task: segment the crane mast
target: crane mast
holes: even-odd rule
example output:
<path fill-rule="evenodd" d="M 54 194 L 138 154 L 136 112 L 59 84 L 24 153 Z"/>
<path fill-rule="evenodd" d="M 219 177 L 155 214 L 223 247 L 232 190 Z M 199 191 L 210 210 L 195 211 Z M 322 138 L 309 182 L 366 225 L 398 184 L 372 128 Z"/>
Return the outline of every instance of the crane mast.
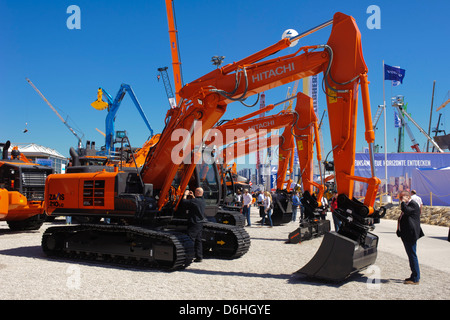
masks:
<path fill-rule="evenodd" d="M 176 107 L 176 100 L 175 98 L 167 71 L 168 67 L 161 67 L 157 69 L 159 73 L 158 81 L 160 77 L 161 78 L 162 78 L 166 93 L 169 102 L 169 106 L 172 108 Z"/>
<path fill-rule="evenodd" d="M 175 91 L 175 95 L 176 105 L 180 100 L 179 92 L 183 86 L 183 82 L 181 68 L 181 63 L 179 55 L 178 40 L 178 32 L 176 28 L 176 23 L 174 9 L 173 0 L 165 0 L 169 31 L 170 43 L 173 70 L 174 76 Z"/>

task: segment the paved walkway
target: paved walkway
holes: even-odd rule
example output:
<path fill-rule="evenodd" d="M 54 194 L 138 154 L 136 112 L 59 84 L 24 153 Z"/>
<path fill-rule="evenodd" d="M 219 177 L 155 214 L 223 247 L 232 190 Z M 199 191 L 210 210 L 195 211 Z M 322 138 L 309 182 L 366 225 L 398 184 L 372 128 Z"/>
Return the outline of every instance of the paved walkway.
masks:
<path fill-rule="evenodd" d="M 436 226 L 424 224 L 420 224 L 425 235 L 425 236 L 418 240 L 417 247 L 417 252 L 420 264 L 430 266 L 446 272 L 450 272 L 450 242 L 447 241 L 449 231 L 449 227 Z M 401 257 L 407 259 L 407 256 L 401 240 L 401 239 L 396 236 L 397 220 L 392 220 L 382 219 L 380 223 L 376 225 L 374 232 L 380 239 L 378 247 L 378 251 L 384 251 Z"/>

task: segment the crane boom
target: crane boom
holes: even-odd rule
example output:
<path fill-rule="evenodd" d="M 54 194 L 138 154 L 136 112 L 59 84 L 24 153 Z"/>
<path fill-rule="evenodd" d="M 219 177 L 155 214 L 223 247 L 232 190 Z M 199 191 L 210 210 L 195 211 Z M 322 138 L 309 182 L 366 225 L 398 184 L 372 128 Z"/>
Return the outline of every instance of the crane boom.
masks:
<path fill-rule="evenodd" d="M 67 122 L 57 111 L 52 105 L 39 90 L 31 81 L 29 78 L 26 78 L 27 81 L 41 97 L 47 104 L 58 117 L 69 130 L 78 140 L 78 147 L 81 148 L 82 144 L 82 138 L 79 137 L 75 131 Z"/>
<path fill-rule="evenodd" d="M 406 116 L 418 129 L 427 139 L 429 141 L 430 141 L 437 150 L 442 153 L 444 152 L 434 140 L 426 133 L 408 113 L 404 111 L 404 109 L 399 106 L 395 106 L 399 112 L 399 115 L 402 116 Z M 411 135 L 409 127 L 407 127 L 407 128 L 411 138 Z M 414 139 L 413 144 L 415 141 Z"/>
<path fill-rule="evenodd" d="M 169 103 L 170 107 L 172 108 L 176 107 L 176 100 L 174 95 L 172 89 L 167 71 L 168 68 L 166 67 L 161 67 L 157 69 L 159 72 L 162 78 L 166 93 Z"/>
<path fill-rule="evenodd" d="M 181 68 L 181 64 L 179 56 L 178 41 L 175 19 L 175 15 L 174 11 L 173 0 L 165 0 L 167 14 L 169 31 L 170 43 L 172 59 L 173 71 L 174 75 L 175 93 L 176 105 L 180 100 L 179 92 L 183 86 L 183 82 Z"/>

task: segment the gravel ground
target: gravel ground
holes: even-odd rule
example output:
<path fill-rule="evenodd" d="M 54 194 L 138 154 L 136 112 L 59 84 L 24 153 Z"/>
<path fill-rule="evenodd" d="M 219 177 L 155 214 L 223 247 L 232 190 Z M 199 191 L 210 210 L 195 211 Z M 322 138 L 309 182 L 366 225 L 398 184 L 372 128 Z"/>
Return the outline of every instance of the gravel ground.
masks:
<path fill-rule="evenodd" d="M 287 237 L 297 226 L 296 222 L 271 228 L 254 225 L 246 228 L 251 237 L 251 248 L 247 254 L 236 260 L 205 259 L 200 263 L 194 263 L 184 270 L 169 273 L 165 272 L 123 268 L 94 263 L 77 263 L 48 259 L 43 253 L 40 246 L 42 233 L 52 223 L 46 223 L 39 231 L 19 232 L 11 232 L 5 222 L 0 222 L 0 299 L 5 300 L 19 299 L 24 300 L 97 300 L 101 299 L 178 300 L 322 300 L 335 299 L 355 300 L 447 300 L 450 296 L 450 271 L 421 263 L 422 280 L 419 286 L 403 285 L 402 280 L 409 276 L 409 268 L 406 256 L 399 256 L 391 250 L 384 251 L 379 247 L 375 270 L 380 275 L 379 282 L 371 281 L 375 273 L 367 271 L 352 275 L 347 281 L 338 284 L 311 281 L 294 274 L 299 269 L 309 261 L 318 249 L 323 238 L 317 238 L 298 244 L 286 244 Z M 449 252 L 450 243 L 440 238 L 441 245 Z M 256 210 L 252 208 L 253 221 L 259 220 Z M 401 241 L 397 239 L 394 246 L 402 246 Z M 384 236 L 379 234 L 381 243 Z"/>

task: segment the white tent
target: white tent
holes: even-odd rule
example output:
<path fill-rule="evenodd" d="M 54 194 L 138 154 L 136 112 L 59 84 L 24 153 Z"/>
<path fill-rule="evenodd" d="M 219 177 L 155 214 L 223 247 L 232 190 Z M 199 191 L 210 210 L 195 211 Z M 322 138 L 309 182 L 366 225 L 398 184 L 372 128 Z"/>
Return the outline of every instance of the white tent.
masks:
<path fill-rule="evenodd" d="M 23 145 L 17 145 L 20 152 L 27 156 L 36 157 L 53 157 L 57 158 L 66 159 L 65 158 L 62 154 L 57 151 L 53 149 L 32 143 L 31 144 Z M 9 149 L 10 153 L 13 147 L 12 145 Z"/>

